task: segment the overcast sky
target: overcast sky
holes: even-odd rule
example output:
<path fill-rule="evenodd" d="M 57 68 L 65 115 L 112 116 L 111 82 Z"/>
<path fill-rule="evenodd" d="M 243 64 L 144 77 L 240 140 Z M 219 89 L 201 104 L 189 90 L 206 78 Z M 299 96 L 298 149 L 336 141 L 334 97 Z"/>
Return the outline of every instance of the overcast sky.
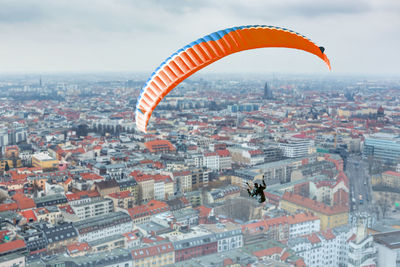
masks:
<path fill-rule="evenodd" d="M 143 0 L 139 1 L 117 0 L 0 0 L 0 72 L 117 71 L 141 71 L 150 73 L 165 59 L 175 51 L 198 38 L 215 31 L 234 26 L 257 24 L 273 25 L 287 28 L 303 34 L 319 45 L 326 48 L 325 52 L 331 60 L 332 72 L 340 74 L 383 74 L 400 75 L 400 0 L 229 0 L 225 1 L 207 0 L 188 1 L 180 0 Z M 268 48 L 243 52 L 229 56 L 203 70 L 202 73 L 213 72 L 280 72 L 329 73 L 321 59 L 305 52 L 287 49 Z"/>

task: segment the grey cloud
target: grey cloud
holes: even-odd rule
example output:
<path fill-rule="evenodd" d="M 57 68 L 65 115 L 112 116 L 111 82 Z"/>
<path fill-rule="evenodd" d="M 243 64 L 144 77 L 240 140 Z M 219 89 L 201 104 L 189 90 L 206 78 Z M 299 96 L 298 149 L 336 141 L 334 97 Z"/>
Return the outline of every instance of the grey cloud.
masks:
<path fill-rule="evenodd" d="M 28 22 L 37 21 L 41 19 L 43 15 L 43 11 L 41 7 L 28 2 L 6 1 L 0 1 L 0 24 L 19 23 L 24 23 Z"/>
<path fill-rule="evenodd" d="M 242 17 L 264 19 L 268 20 L 271 19 L 287 19 L 291 17 L 314 18 L 339 15 L 342 14 L 356 14 L 368 12 L 372 9 L 370 2 L 363 0 L 345 1 L 347 0 L 329 1 L 314 1 L 306 0 L 302 1 L 282 0 L 281 1 L 273 0 L 271 1 L 251 1 L 243 3 L 244 2 L 233 2 L 229 8 L 237 17 Z M 248 3 L 252 3 L 252 5 L 248 5 Z"/>

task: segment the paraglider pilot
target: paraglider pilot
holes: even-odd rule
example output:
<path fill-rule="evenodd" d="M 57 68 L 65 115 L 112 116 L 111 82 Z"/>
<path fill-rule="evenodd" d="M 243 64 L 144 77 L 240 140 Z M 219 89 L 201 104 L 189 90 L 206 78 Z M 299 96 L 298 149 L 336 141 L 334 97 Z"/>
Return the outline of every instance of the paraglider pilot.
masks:
<path fill-rule="evenodd" d="M 246 182 L 246 183 L 249 187 L 247 190 L 249 194 L 250 197 L 254 197 L 257 198 L 259 203 L 262 203 L 266 201 L 265 196 L 263 190 L 267 189 L 266 188 L 266 185 L 264 180 L 264 176 L 263 175 L 262 185 L 258 185 L 258 183 L 256 183 L 255 182 L 254 187 L 251 191 L 250 189 L 251 189 L 250 185 Z"/>

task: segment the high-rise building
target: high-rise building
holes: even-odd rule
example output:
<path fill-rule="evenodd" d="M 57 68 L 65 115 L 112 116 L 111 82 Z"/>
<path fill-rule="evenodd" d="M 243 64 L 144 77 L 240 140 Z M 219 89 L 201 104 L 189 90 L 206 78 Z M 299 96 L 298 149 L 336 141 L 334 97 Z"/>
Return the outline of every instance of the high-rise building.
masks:
<path fill-rule="evenodd" d="M 281 149 L 284 156 L 289 158 L 293 158 L 306 156 L 313 153 L 315 149 L 314 142 L 314 140 L 310 139 L 293 138 L 286 141 L 288 142 L 285 143 L 279 143 L 278 145 L 280 149 Z"/>
<path fill-rule="evenodd" d="M 388 164 L 397 165 L 400 161 L 400 137 L 389 134 L 379 133 L 372 135 L 366 136 L 363 149 L 363 157 L 368 158 L 372 156 L 375 159 L 381 160 Z"/>
<path fill-rule="evenodd" d="M 263 99 L 272 99 L 273 97 L 272 92 L 269 86 L 268 87 L 268 82 L 266 82 L 265 85 L 264 90 L 264 94 Z"/>

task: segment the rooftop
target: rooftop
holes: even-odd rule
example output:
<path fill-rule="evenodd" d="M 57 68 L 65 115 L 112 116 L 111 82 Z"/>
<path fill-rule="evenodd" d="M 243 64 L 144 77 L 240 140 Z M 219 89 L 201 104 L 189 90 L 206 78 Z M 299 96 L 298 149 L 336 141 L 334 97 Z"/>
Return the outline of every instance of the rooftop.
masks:
<path fill-rule="evenodd" d="M 377 234 L 373 235 L 374 240 L 375 242 L 383 245 L 391 249 L 400 249 L 400 231 L 392 231 L 394 232 L 389 232 Z"/>

